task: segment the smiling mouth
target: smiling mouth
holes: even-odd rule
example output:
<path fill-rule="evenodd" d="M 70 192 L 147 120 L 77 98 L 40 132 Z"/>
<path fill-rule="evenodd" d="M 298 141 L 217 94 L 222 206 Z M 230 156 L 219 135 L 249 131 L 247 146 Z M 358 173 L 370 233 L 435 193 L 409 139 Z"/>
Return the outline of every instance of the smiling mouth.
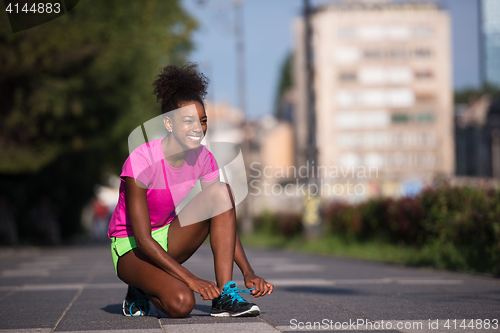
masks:
<path fill-rule="evenodd" d="M 188 136 L 190 135 L 186 136 L 192 141 L 198 142 L 201 141 L 202 137 L 203 136 Z"/>

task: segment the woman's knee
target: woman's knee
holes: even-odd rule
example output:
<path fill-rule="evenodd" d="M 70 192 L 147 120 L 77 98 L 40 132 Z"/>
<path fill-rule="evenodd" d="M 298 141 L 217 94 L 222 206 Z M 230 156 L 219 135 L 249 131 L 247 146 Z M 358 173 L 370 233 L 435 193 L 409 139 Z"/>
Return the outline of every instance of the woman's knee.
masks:
<path fill-rule="evenodd" d="M 216 202 L 220 203 L 224 202 L 226 203 L 230 203 L 230 204 L 233 209 L 235 205 L 234 200 L 234 196 L 230 185 L 226 183 L 222 182 L 218 182 L 214 183 L 209 186 L 212 198 L 216 200 Z"/>
<path fill-rule="evenodd" d="M 176 291 L 175 295 L 169 295 L 167 300 L 161 302 L 165 305 L 165 309 L 168 315 L 174 318 L 182 318 L 186 317 L 190 314 L 193 309 L 195 305 L 195 299 L 192 291 L 188 290 L 177 292 Z"/>

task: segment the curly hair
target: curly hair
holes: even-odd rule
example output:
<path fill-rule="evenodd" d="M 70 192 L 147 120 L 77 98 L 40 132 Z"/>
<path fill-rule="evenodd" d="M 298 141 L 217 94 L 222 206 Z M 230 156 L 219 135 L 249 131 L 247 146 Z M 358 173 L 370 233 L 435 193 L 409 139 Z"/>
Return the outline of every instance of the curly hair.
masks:
<path fill-rule="evenodd" d="M 156 77 L 156 79 L 153 84 L 154 88 L 154 93 L 157 97 L 157 101 L 161 103 L 161 108 L 162 114 L 177 109 L 182 102 L 194 101 L 198 101 L 205 107 L 203 100 L 207 93 L 207 88 L 209 80 L 203 74 L 198 72 L 196 63 L 189 63 L 184 66 L 180 67 L 174 65 L 170 65 L 162 69 L 160 73 Z"/>

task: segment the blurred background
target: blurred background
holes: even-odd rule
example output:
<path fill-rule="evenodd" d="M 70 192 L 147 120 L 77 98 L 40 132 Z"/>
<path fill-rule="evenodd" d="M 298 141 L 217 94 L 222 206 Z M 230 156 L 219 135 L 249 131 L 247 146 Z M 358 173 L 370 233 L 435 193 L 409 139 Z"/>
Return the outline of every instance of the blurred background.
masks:
<path fill-rule="evenodd" d="M 0 245 L 48 245 L 107 242 L 106 230 L 117 199 L 121 167 L 128 154 L 127 137 L 134 128 L 161 113 L 151 89 L 154 77 L 164 65 L 195 62 L 210 81 L 207 103 L 209 141 L 233 142 L 243 147 L 250 192 L 237 211 L 241 229 L 248 244 L 302 247 L 316 251 L 369 257 L 376 252 L 379 259 L 448 268 L 499 273 L 500 255 L 500 0 L 405 1 L 401 0 L 271 0 L 181 0 L 132 2 L 82 0 L 68 13 L 40 26 L 13 33 L 6 12 L 0 12 Z M 323 241 L 306 246 L 302 239 L 320 237 Z"/>

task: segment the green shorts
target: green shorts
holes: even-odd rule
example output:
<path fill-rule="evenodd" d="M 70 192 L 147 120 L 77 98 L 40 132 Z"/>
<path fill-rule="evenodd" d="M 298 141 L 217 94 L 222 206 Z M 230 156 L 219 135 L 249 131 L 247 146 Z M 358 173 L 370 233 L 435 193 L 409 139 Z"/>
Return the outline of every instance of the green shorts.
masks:
<path fill-rule="evenodd" d="M 112 258 L 116 274 L 118 277 L 117 268 L 118 259 L 122 256 L 131 251 L 137 248 L 136 242 L 134 236 L 121 238 L 111 237 L 111 250 Z M 156 230 L 152 231 L 152 236 L 160 245 L 167 252 L 168 229 L 169 231 L 170 224 L 167 225 Z"/>

